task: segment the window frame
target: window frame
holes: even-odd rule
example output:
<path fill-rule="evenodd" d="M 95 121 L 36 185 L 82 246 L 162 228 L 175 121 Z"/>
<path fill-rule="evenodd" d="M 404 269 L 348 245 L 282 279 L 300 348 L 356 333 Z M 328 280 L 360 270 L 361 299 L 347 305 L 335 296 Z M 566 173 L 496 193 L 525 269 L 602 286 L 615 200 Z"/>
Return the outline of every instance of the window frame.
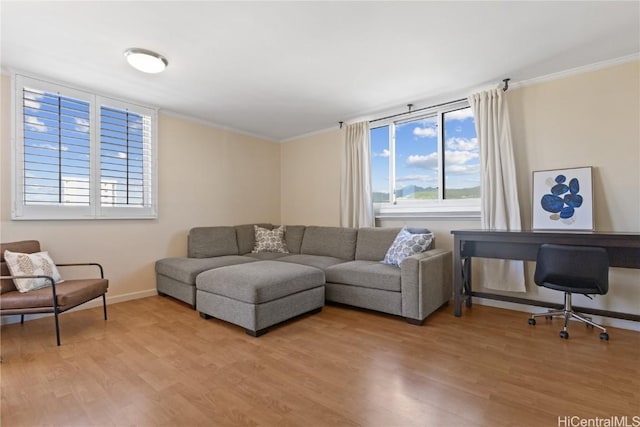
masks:
<path fill-rule="evenodd" d="M 157 168 L 158 148 L 157 139 L 158 119 L 158 109 L 104 95 L 69 85 L 27 75 L 14 73 L 12 77 L 12 100 L 11 177 L 11 220 L 66 220 L 105 219 L 158 219 L 158 173 Z M 25 87 L 31 88 L 89 102 L 89 206 L 49 205 L 36 205 L 26 204 L 24 200 L 25 184 L 25 168 L 24 101 L 22 93 Z M 146 163 L 147 168 L 143 172 L 150 180 L 145 195 L 148 199 L 143 206 L 122 206 L 118 207 L 101 205 L 101 144 L 100 130 L 102 106 L 125 109 L 150 117 L 150 158 Z"/>
<path fill-rule="evenodd" d="M 374 202 L 374 213 L 376 218 L 420 218 L 424 217 L 437 218 L 469 218 L 476 219 L 480 217 L 481 198 L 465 199 L 444 199 L 445 172 L 444 157 L 445 146 L 444 131 L 444 115 L 450 112 L 470 107 L 468 100 L 461 100 L 424 109 L 414 112 L 390 117 L 370 124 L 370 131 L 379 127 L 389 126 L 389 186 L 390 202 Z M 396 194 L 397 190 L 395 181 L 396 145 L 395 126 L 430 117 L 436 117 L 438 131 L 437 135 L 438 157 L 438 200 L 396 200 Z"/>

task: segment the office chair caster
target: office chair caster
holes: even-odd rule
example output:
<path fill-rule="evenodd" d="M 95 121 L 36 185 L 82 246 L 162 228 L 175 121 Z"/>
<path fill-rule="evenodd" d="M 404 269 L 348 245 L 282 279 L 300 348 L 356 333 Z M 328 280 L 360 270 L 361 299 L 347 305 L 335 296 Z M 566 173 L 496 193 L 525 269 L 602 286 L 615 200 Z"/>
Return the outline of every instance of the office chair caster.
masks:
<path fill-rule="evenodd" d="M 536 324 L 536 320 L 533 318 L 529 318 L 528 320 L 528 324 L 531 325 L 535 326 Z"/>
<path fill-rule="evenodd" d="M 600 333 L 600 339 L 603 340 L 607 341 L 609 340 L 609 336 L 607 332 L 604 332 Z"/>
<path fill-rule="evenodd" d="M 559 334 L 562 339 L 568 339 L 569 337 L 569 336 L 568 332 L 563 330 L 564 331 L 560 331 L 560 334 Z"/>

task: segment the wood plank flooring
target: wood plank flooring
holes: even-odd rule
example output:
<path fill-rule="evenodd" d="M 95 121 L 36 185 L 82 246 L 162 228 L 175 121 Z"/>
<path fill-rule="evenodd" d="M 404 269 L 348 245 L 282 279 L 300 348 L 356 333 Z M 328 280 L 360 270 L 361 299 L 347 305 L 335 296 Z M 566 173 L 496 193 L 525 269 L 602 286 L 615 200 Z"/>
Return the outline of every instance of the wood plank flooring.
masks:
<path fill-rule="evenodd" d="M 202 320 L 194 310 L 170 298 L 152 297 L 108 306 L 109 320 L 104 322 L 100 308 L 61 314 L 61 347 L 56 347 L 53 322 L 50 317 L 1 327 L 1 426 L 130 426 L 376 426 L 559 426 L 559 417 L 601 418 L 640 416 L 640 333 L 611 328 L 609 343 L 598 340 L 598 331 L 571 323 L 569 341 L 559 339 L 560 321 L 539 321 L 536 327 L 528 326 L 526 313 L 476 305 L 456 319 L 449 305 L 428 318 L 424 327 L 409 325 L 400 318 L 339 306 L 326 306 L 321 313 L 289 321 L 257 339 L 246 335 L 243 329 L 215 319 Z"/>

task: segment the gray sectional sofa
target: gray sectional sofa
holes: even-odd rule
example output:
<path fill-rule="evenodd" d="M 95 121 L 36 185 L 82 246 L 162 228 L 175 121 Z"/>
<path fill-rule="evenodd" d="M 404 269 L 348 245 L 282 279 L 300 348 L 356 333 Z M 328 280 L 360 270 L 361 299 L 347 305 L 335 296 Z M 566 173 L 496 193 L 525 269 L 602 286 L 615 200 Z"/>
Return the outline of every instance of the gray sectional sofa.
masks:
<path fill-rule="evenodd" d="M 426 251 L 408 257 L 398 267 L 381 262 L 401 228 L 348 228 L 313 226 L 287 226 L 284 237 L 289 253 L 251 252 L 255 244 L 253 224 L 236 226 L 197 227 L 190 230 L 188 237 L 188 257 L 162 259 L 156 262 L 157 291 L 161 295 L 170 296 L 189 304 L 205 318 L 216 317 L 244 327 L 249 334 L 258 336 L 270 326 L 304 313 L 320 311 L 325 300 L 401 316 L 411 323 L 422 324 L 427 316 L 450 300 L 452 293 L 452 255 L 450 251 L 431 247 Z M 272 224 L 256 224 L 263 228 L 274 229 Z"/>

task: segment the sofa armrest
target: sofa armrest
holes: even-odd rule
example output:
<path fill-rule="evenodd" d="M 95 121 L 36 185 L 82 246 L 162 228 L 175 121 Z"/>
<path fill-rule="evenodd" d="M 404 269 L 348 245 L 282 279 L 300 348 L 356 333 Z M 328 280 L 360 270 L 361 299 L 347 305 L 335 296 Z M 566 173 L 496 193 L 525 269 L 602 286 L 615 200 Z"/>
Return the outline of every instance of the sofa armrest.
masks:
<path fill-rule="evenodd" d="M 434 249 L 408 257 L 401 264 L 401 288 L 402 316 L 408 319 L 421 322 L 430 314 L 449 301 L 452 295 L 452 252 L 444 249 Z"/>

